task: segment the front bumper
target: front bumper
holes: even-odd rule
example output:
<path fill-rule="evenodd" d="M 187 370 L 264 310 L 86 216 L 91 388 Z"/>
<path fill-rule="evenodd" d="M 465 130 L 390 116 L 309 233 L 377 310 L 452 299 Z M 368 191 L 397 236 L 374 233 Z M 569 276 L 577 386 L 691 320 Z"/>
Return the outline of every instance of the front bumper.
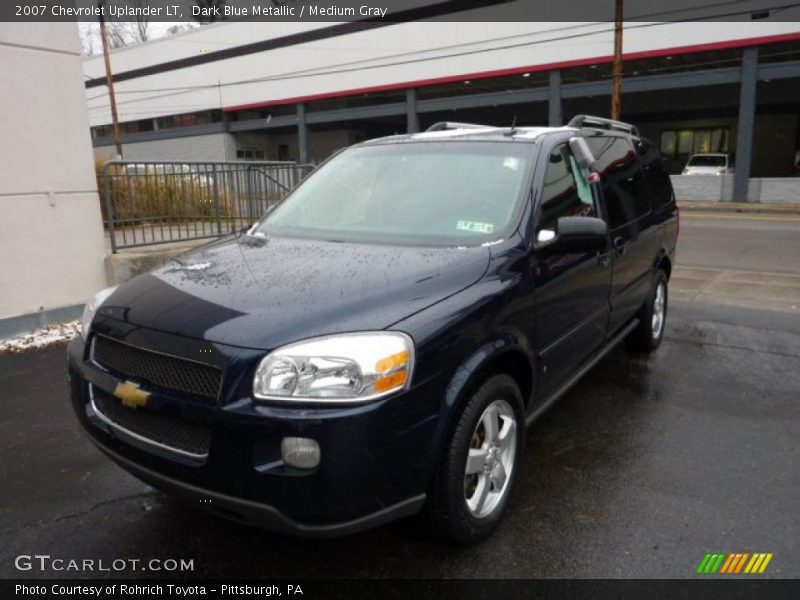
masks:
<path fill-rule="evenodd" d="M 245 398 L 206 407 L 166 391 L 153 390 L 151 400 L 143 410 L 155 413 L 166 411 L 211 430 L 211 440 L 207 456 L 186 456 L 142 439 L 135 439 L 96 412 L 92 399 L 92 389 L 111 394 L 121 379 L 87 361 L 85 343 L 77 337 L 68 348 L 71 397 L 76 416 L 94 443 L 119 465 L 148 484 L 222 516 L 286 533 L 308 536 L 338 536 L 366 529 L 418 512 L 422 506 L 437 454 L 436 428 L 443 383 L 433 379 L 417 385 L 407 392 L 360 406 L 328 408 L 269 406 L 257 405 Z M 319 442 L 323 458 L 314 470 L 293 469 L 282 462 L 279 447 L 284 436 L 310 437 Z"/>
<path fill-rule="evenodd" d="M 92 438 L 99 449 L 120 466 L 146 483 L 170 495 L 193 504 L 200 504 L 204 509 L 219 515 L 242 523 L 256 525 L 276 532 L 309 537 L 336 537 L 355 533 L 385 524 L 397 519 L 414 515 L 422 508 L 425 500 L 425 494 L 420 494 L 370 514 L 349 521 L 325 524 L 302 523 L 294 520 L 273 506 L 240 498 L 198 487 L 166 476 L 126 458 Z"/>

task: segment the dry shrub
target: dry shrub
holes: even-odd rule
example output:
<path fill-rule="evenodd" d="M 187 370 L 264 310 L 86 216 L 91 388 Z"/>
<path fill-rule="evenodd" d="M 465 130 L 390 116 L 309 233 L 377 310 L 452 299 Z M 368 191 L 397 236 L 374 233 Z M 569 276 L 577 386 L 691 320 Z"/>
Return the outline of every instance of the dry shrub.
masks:
<path fill-rule="evenodd" d="M 107 197 L 110 193 L 112 200 L 115 226 L 148 223 L 173 223 L 187 221 L 229 219 L 237 217 L 236 206 L 230 186 L 223 174 L 201 173 L 167 169 L 159 170 L 152 166 L 110 165 L 108 182 L 104 176 L 105 163 L 98 159 L 95 166 L 103 220 L 108 222 L 108 208 Z"/>

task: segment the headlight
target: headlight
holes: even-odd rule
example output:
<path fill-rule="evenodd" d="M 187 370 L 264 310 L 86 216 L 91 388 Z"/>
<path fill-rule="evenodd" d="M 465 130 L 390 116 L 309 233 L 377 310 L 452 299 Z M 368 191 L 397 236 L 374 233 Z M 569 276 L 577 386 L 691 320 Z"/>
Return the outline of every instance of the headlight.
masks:
<path fill-rule="evenodd" d="M 97 293 L 90 301 L 86 303 L 82 316 L 81 323 L 81 334 L 85 340 L 88 338 L 91 323 L 96 311 L 109 296 L 116 290 L 118 286 L 114 286 L 105 289 Z"/>
<path fill-rule="evenodd" d="M 408 335 L 398 332 L 369 332 L 325 336 L 285 346 L 268 354 L 260 363 L 256 371 L 253 385 L 255 398 L 259 400 L 344 402 L 367 401 L 407 388 L 411 380 L 414 357 L 414 343 Z"/>

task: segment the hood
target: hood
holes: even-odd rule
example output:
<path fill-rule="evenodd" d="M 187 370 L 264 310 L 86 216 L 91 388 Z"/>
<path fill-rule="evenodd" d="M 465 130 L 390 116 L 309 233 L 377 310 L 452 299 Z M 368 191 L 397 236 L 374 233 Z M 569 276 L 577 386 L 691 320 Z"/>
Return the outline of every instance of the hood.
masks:
<path fill-rule="evenodd" d="M 172 260 L 164 266 L 121 285 L 98 312 L 131 324 L 219 343 L 251 348 L 270 349 L 293 341 L 331 333 L 382 329 L 475 283 L 485 273 L 490 255 L 487 247 L 455 248 L 404 247 L 330 242 L 275 237 L 261 238 L 242 235 L 213 243 Z"/>

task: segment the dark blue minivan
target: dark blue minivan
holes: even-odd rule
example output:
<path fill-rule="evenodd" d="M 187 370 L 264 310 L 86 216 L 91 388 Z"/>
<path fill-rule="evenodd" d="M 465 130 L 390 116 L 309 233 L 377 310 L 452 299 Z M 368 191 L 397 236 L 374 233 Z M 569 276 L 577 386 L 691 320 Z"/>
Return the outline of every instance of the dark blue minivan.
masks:
<path fill-rule="evenodd" d="M 424 511 L 436 532 L 461 543 L 475 542 L 491 534 L 504 512 L 523 454 L 526 428 L 621 340 L 640 353 L 656 350 L 662 338 L 679 221 L 673 191 L 657 150 L 629 124 L 581 115 L 562 128 L 502 128 L 442 122 L 423 133 L 376 139 L 347 149 L 326 162 L 251 229 L 205 245 L 127 283 L 100 293 L 85 307 L 82 334 L 68 348 L 72 400 L 78 419 L 94 443 L 119 465 L 150 485 L 232 519 L 298 535 L 333 536 L 354 532 Z"/>

